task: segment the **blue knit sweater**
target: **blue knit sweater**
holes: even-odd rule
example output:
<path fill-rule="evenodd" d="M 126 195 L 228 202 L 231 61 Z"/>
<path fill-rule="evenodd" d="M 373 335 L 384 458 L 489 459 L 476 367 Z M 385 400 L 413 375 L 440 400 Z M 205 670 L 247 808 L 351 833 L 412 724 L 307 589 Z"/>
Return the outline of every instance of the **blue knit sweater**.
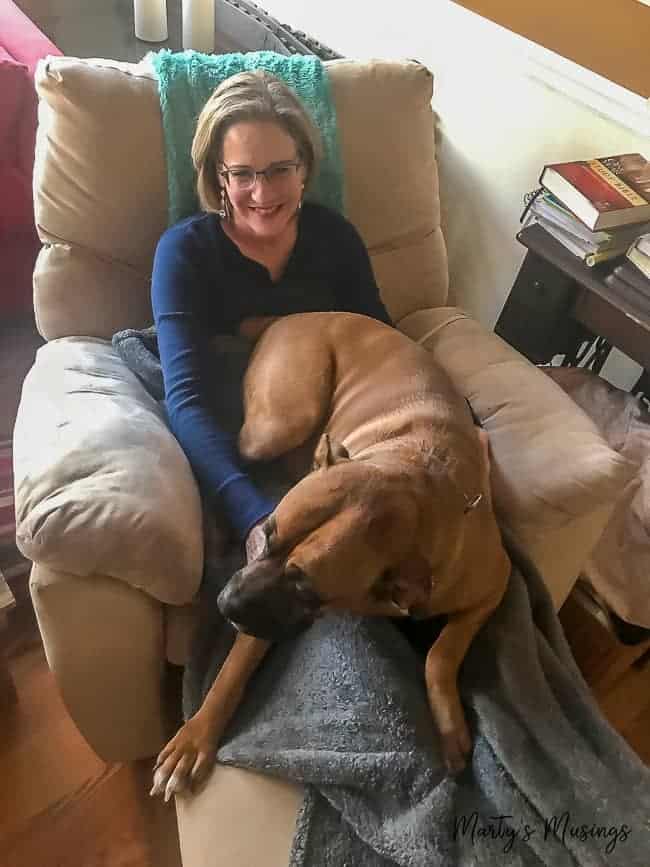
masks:
<path fill-rule="evenodd" d="M 337 310 L 361 313 L 390 324 L 390 318 L 380 299 L 367 251 L 356 229 L 343 216 L 321 205 L 305 203 L 300 214 L 297 241 L 282 277 L 274 283 L 266 268 L 244 256 L 223 231 L 218 216 L 203 213 L 187 218 L 165 231 L 158 244 L 153 267 L 152 301 L 164 380 L 166 403 L 171 427 L 185 452 L 206 497 L 224 509 L 236 532 L 243 540 L 252 526 L 272 511 L 276 506 L 259 492 L 243 469 L 234 437 L 216 424 L 213 409 L 215 372 L 210 365 L 209 341 L 217 334 L 236 334 L 243 319 L 253 316 L 279 316 L 303 312 Z"/>

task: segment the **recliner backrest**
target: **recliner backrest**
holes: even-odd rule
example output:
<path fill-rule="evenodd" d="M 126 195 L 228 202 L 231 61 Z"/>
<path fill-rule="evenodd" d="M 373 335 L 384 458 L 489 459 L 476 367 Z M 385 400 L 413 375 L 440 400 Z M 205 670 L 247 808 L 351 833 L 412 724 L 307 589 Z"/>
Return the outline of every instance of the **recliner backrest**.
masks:
<path fill-rule="evenodd" d="M 151 324 L 150 276 L 155 244 L 167 225 L 167 186 L 161 117 L 155 76 L 147 59 L 138 64 L 61 57 L 41 62 L 35 78 L 40 104 L 34 187 L 36 222 L 43 245 L 34 274 L 35 306 L 39 331 L 48 339 L 77 335 L 110 338 L 116 330 Z M 337 113 L 345 176 L 347 215 L 358 228 L 368 246 L 383 298 L 395 322 L 415 310 L 445 304 L 448 286 L 446 250 L 441 230 L 432 102 L 432 73 L 416 61 L 363 61 L 337 60 L 326 63 Z"/>

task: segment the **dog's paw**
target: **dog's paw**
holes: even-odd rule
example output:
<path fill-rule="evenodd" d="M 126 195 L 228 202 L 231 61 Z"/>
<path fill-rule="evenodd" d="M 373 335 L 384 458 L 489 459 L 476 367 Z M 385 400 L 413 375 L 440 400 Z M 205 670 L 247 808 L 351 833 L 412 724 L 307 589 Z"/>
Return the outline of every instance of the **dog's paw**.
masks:
<path fill-rule="evenodd" d="M 215 727 L 208 725 L 204 719 L 197 715 L 184 724 L 175 736 L 164 748 L 159 755 L 154 766 L 153 786 L 149 796 L 163 795 L 166 803 L 172 796 L 185 791 L 190 787 L 194 788 L 204 781 L 214 766 L 216 753 L 221 731 L 215 731 Z"/>
<path fill-rule="evenodd" d="M 466 766 L 468 758 L 472 748 L 472 742 L 466 722 L 463 720 L 462 725 L 447 732 L 441 732 L 442 751 L 448 773 L 452 775 L 456 775 L 462 772 Z"/>

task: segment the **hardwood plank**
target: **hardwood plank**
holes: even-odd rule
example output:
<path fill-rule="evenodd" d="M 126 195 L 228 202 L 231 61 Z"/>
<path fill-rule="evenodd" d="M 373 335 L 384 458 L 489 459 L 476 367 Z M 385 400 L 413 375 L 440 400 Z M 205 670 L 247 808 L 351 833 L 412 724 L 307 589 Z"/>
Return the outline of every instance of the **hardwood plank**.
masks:
<path fill-rule="evenodd" d="M 0 787 L 0 814 L 7 826 L 17 826 L 43 811 L 50 805 L 62 801 L 71 792 L 104 773 L 105 765 L 91 750 L 71 722 L 53 681 L 53 676 L 45 664 L 42 650 L 35 648 L 12 662 L 12 672 L 18 695 L 17 702 L 3 716 L 3 735 L 0 745 L 0 779 L 12 780 L 12 787 Z"/>
<path fill-rule="evenodd" d="M 177 839 L 174 806 L 147 797 L 143 784 L 150 775 L 150 766 L 148 762 L 146 769 L 135 766 L 107 765 L 100 775 L 87 781 L 9 835 L 1 844 L 7 863 L 14 867 L 79 867 L 83 865 L 100 865 L 104 867 L 181 867 L 180 852 Z"/>
<path fill-rule="evenodd" d="M 181 867 L 174 806 L 148 797 L 152 774 L 151 761 L 122 765 L 105 763 L 96 756 L 80 735 L 68 715 L 47 665 L 42 647 L 23 635 L 9 642 L 9 647 L 19 650 L 9 653 L 12 673 L 18 688 L 18 704 L 0 712 L 0 817 L 0 851 L 4 854 L 2 863 L 16 867 L 77 867 L 84 864 L 110 867 Z"/>

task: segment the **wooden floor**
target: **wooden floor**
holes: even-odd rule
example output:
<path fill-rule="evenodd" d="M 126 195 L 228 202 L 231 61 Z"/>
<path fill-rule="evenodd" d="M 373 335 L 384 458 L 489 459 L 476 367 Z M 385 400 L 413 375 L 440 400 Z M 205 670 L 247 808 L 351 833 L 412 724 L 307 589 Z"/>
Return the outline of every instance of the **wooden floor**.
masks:
<path fill-rule="evenodd" d="M 603 713 L 610 723 L 628 742 L 646 764 L 650 765 L 650 639 L 634 645 L 622 645 L 607 622 L 607 618 L 588 593 L 576 586 L 560 611 L 559 617 L 573 654 Z"/>
<path fill-rule="evenodd" d="M 17 609 L 11 614 L 9 630 L 0 636 L 18 692 L 15 704 L 0 706 L 0 863 L 5 867 L 181 867 L 173 805 L 147 797 L 151 782 L 151 761 L 126 766 L 104 763 L 92 752 L 71 722 L 48 669 L 31 605 L 23 592 Z"/>

